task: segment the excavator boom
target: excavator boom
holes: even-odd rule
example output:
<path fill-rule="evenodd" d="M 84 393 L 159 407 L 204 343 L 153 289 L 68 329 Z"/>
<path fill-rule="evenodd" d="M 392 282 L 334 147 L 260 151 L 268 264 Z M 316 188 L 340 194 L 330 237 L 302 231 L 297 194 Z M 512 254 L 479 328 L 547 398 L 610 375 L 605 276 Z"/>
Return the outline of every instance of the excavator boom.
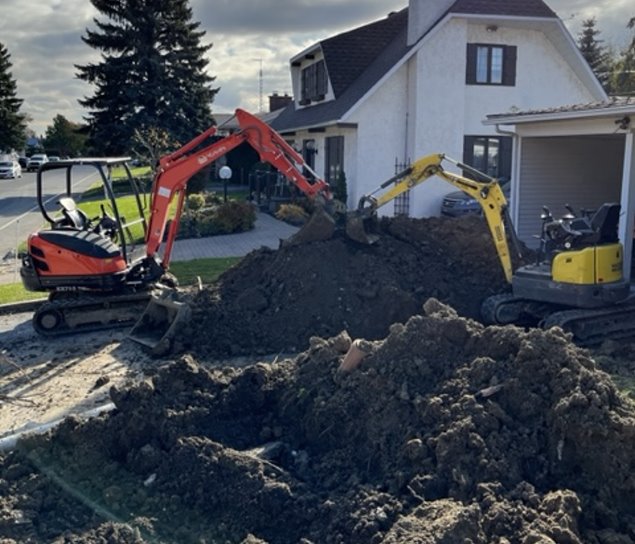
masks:
<path fill-rule="evenodd" d="M 331 238 L 335 227 L 335 220 L 324 211 L 325 204 L 334 200 L 328 183 L 317 176 L 304 160 L 278 133 L 256 117 L 238 108 L 235 113 L 239 127 L 238 131 L 205 147 L 204 142 L 216 133 L 216 129 L 212 127 L 173 153 L 160 159 L 153 187 L 151 212 L 146 241 L 146 262 L 149 269 L 160 275 L 167 271 L 174 242 L 177 234 L 184 202 L 186 185 L 192 176 L 243 143 L 247 143 L 258 152 L 261 160 L 272 165 L 304 194 L 316 204 L 315 214 L 302 230 L 304 238 L 314 240 Z M 167 352 L 177 324 L 188 316 L 188 307 L 169 294 L 151 298 L 144 312 L 130 333 L 130 338 L 158 353 Z M 168 216 L 171 204 L 176 197 L 175 215 L 168 227 Z M 160 259 L 158 254 L 164 239 L 166 244 Z M 311 174 L 311 182 L 304 174 Z"/>
<path fill-rule="evenodd" d="M 206 140 L 215 135 L 217 127 L 212 127 L 183 146 L 178 150 L 160 159 L 153 186 L 151 212 L 146 241 L 147 258 L 153 259 L 157 254 L 164 239 L 166 243 L 160 265 L 165 271 L 169 265 L 170 257 L 178 229 L 187 184 L 192 176 L 245 142 L 258 152 L 261 160 L 272 165 L 304 194 L 320 206 L 334 199 L 328 183 L 315 174 L 300 154 L 293 149 L 278 133 L 258 118 L 239 108 L 235 112 L 239 127 L 238 131 L 205 147 L 201 148 Z M 177 197 L 176 214 L 165 235 L 171 202 Z M 303 173 L 308 172 L 312 178 L 311 182 Z M 331 233 L 326 233 L 323 237 L 328 237 Z"/>
<path fill-rule="evenodd" d="M 388 203 L 407 191 L 433 177 L 438 176 L 473 197 L 481 206 L 494 242 L 497 253 L 507 281 L 511 284 L 513 271 L 507 233 L 506 225 L 512 226 L 508 214 L 507 200 L 497 180 L 483 173 L 442 154 L 430 154 L 419 159 L 406 169 L 384 182 L 373 191 L 361 197 L 357 210 L 349 214 L 347 221 L 347 233 L 349 237 L 362 243 L 371 243 L 375 240 L 365 232 L 364 221 L 376 214 L 377 209 Z M 472 172 L 476 176 L 487 179 L 487 182 L 477 181 L 445 170 L 441 164 L 444 160 L 452 163 L 463 170 Z M 516 235 L 511 227 L 511 236 Z"/>

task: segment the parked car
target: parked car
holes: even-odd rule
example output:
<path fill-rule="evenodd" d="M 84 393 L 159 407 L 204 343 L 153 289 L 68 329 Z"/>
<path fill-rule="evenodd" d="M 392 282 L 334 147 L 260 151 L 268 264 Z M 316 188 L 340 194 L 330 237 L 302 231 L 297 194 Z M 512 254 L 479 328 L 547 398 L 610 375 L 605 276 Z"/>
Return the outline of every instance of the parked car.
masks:
<path fill-rule="evenodd" d="M 29 159 L 27 165 L 27 171 L 34 171 L 38 170 L 41 165 L 48 162 L 48 158 L 46 154 L 33 154 Z"/>
<path fill-rule="evenodd" d="M 15 160 L 0 160 L 0 178 L 10 178 L 12 179 L 22 177 L 22 169 L 19 163 Z"/>
<path fill-rule="evenodd" d="M 48 159 L 49 162 L 59 162 L 61 160 L 59 156 L 49 156 Z"/>
<path fill-rule="evenodd" d="M 457 191 L 447 194 L 443 199 L 441 209 L 441 214 L 445 216 L 457 217 L 470 214 L 474 214 L 478 215 L 482 213 L 481 207 L 478 201 L 462 191 Z M 509 200 L 511 183 L 507 178 L 501 178 L 499 181 L 505 197 Z"/>

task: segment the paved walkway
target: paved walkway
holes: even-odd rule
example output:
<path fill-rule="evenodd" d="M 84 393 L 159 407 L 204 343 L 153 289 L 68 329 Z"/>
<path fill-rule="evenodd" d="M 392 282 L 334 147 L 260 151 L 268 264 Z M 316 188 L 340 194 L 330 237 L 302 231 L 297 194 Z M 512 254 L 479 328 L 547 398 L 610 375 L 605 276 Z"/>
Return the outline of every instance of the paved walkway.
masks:
<path fill-rule="evenodd" d="M 171 261 L 185 261 L 202 258 L 215 257 L 241 257 L 256 249 L 267 247 L 274 249 L 279 247 L 280 241 L 288 238 L 297 232 L 298 228 L 278 220 L 265 213 L 257 212 L 257 217 L 254 229 L 241 233 L 226 235 L 220 235 L 207 238 L 178 240 L 173 247 Z"/>
<path fill-rule="evenodd" d="M 267 247 L 274 249 L 279 247 L 280 241 L 288 238 L 297 232 L 298 228 L 278 220 L 267 214 L 258 211 L 254 229 L 250 231 L 227 235 L 221 235 L 198 239 L 188 239 L 175 241 L 171 258 L 172 262 L 205 258 L 228 257 L 241 257 L 256 249 Z M 7 283 L 20 282 L 19 269 L 19 261 L 13 260 L 9 262 L 0 263 L 0 284 Z"/>

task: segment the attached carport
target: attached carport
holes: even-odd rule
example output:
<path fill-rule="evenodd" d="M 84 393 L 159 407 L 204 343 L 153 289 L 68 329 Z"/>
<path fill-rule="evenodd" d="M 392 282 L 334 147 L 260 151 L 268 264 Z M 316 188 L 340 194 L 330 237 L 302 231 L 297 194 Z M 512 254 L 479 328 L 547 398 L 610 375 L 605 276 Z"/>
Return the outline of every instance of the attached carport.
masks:
<path fill-rule="evenodd" d="M 635 98 L 614 98 L 609 101 L 551 109 L 490 115 L 483 123 L 487 125 L 494 125 L 501 134 L 514 136 L 511 205 L 511 214 L 519 238 L 530 247 L 538 247 L 541 224 L 542 207 L 547 205 L 556 219 L 566 213 L 565 203 L 577 210 L 595 210 L 605 202 L 619 202 L 621 206 L 619 236 L 624 245 L 624 274 L 630 279 L 635 206 Z"/>

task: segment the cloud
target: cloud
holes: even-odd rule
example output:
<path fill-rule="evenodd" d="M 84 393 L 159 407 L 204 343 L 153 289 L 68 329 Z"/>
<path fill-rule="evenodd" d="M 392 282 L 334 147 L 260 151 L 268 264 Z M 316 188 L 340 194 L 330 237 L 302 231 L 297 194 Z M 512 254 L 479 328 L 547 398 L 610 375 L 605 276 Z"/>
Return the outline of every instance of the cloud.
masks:
<path fill-rule="evenodd" d="M 582 28 L 583 21 L 592 18 L 596 18 L 596 28 L 600 33 L 597 38 L 603 40 L 605 45 L 619 51 L 629 43 L 633 35 L 633 31 L 627 28 L 627 24 L 630 18 L 635 16 L 635 7 L 632 0 L 598 0 L 594 2 L 587 0 L 551 0 L 547 2 L 564 22 L 576 41 Z"/>
<path fill-rule="evenodd" d="M 203 27 L 212 33 L 233 34 L 262 34 L 266 32 L 290 34 L 299 34 L 307 31 L 331 34 L 346 28 L 351 28 L 372 20 L 384 17 L 391 11 L 399 10 L 407 6 L 407 0 L 322 0 L 318 2 L 311 0 L 239 0 L 214 0 L 213 5 L 204 0 L 193 0 L 191 4 L 195 18 L 201 21 Z"/>

